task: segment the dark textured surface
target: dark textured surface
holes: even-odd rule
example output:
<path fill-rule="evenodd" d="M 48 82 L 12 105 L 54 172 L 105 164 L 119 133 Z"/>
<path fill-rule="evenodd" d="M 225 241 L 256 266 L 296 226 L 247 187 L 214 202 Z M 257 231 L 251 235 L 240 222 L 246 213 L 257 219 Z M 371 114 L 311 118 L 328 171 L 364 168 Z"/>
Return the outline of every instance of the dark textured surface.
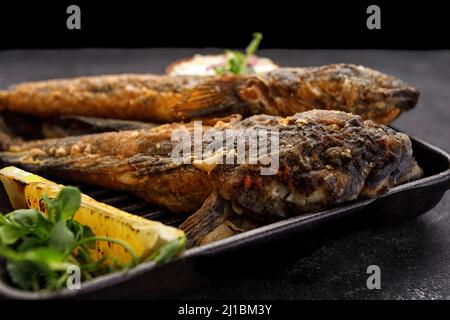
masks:
<path fill-rule="evenodd" d="M 328 242 L 309 257 L 274 268 L 262 268 L 251 273 L 226 277 L 210 286 L 206 285 L 191 293 L 177 296 L 182 299 L 207 298 L 316 299 L 450 299 L 450 193 L 435 208 L 424 216 L 397 226 L 359 228 Z M 286 66 L 304 66 L 343 62 L 362 64 L 399 77 L 420 89 L 422 94 L 417 108 L 401 116 L 393 125 L 450 152 L 450 51 L 429 52 L 388 51 L 316 50 L 300 51 L 270 50 L 261 53 Z M 21 81 L 104 73 L 135 72 L 163 72 L 165 66 L 173 60 L 192 54 L 195 50 L 165 49 L 161 50 L 85 50 L 63 51 L 10 51 L 0 52 L 0 88 L 4 88 L 13 83 Z M 366 267 L 373 264 L 380 266 L 382 274 L 382 289 L 370 291 L 366 287 Z M 302 244 L 293 244 L 291 250 L 295 250 Z"/>

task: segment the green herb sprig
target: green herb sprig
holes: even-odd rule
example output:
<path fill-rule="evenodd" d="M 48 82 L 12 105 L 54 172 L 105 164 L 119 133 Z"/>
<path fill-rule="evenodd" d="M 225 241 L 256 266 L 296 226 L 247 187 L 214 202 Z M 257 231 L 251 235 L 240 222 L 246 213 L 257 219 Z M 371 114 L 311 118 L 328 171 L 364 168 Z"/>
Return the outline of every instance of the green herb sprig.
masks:
<path fill-rule="evenodd" d="M 248 67 L 248 58 L 255 54 L 258 48 L 263 37 L 261 33 L 253 33 L 253 39 L 246 49 L 244 54 L 242 51 L 225 50 L 225 55 L 229 57 L 224 66 L 214 68 L 216 74 L 244 74 L 253 73 L 252 69 Z"/>
<path fill-rule="evenodd" d="M 5 215 L 0 214 L 0 256 L 6 257 L 6 268 L 13 284 L 22 289 L 36 291 L 61 289 L 70 275 L 66 272 L 69 266 L 75 265 L 80 268 L 82 281 L 91 279 L 99 275 L 130 268 L 141 262 L 133 248 L 127 243 L 119 239 L 95 236 L 90 228 L 79 223 L 73 219 L 81 204 L 81 192 L 75 187 L 66 187 L 53 199 L 43 195 L 47 216 L 34 209 L 26 209 L 16 210 Z M 92 260 L 89 251 L 95 249 L 96 241 L 106 241 L 120 245 L 129 252 L 131 258 L 129 263 L 122 265 L 116 262 L 105 263 L 109 256 L 107 255 L 96 261 Z M 164 245 L 146 260 L 158 263 L 165 263 L 174 257 L 184 246 L 185 239 L 178 239 Z"/>

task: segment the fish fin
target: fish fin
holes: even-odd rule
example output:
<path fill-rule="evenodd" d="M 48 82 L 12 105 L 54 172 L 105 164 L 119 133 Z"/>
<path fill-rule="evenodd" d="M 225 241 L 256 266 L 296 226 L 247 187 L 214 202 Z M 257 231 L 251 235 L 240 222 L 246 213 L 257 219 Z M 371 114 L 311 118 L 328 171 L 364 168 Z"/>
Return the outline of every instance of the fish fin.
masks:
<path fill-rule="evenodd" d="M 49 171 L 58 171 L 65 174 L 74 173 L 78 173 L 88 174 L 100 172 L 105 172 L 112 167 L 121 168 L 127 163 L 127 159 L 118 160 L 114 157 L 106 155 L 88 154 L 75 157 L 71 155 L 71 148 L 80 140 L 80 136 L 57 139 L 51 139 L 22 142 L 23 143 L 13 143 L 4 151 L 0 152 L 0 161 L 5 164 L 17 166 L 32 172 L 39 173 Z"/>
<path fill-rule="evenodd" d="M 175 162 L 171 158 L 153 156 L 141 155 L 134 155 L 128 160 L 128 164 L 133 167 L 137 175 L 145 175 L 159 173 L 167 171 L 178 167 L 182 165 Z"/>
<path fill-rule="evenodd" d="M 245 219 L 234 213 L 230 202 L 224 199 L 216 194 L 212 194 L 205 202 L 201 208 L 197 212 L 190 216 L 181 224 L 179 228 L 186 232 L 187 240 L 187 247 L 191 247 L 198 246 L 221 240 L 236 234 L 256 228 L 258 226 L 249 220 Z"/>
<path fill-rule="evenodd" d="M 127 159 L 118 160 L 110 156 L 100 156 L 92 155 L 73 158 L 69 156 L 57 157 L 50 155 L 41 148 L 38 147 L 17 152 L 11 151 L 0 151 L 0 164 L 4 166 L 15 166 L 34 173 L 49 176 L 67 178 L 71 180 L 96 185 L 100 185 L 106 188 L 131 190 L 132 186 L 136 185 L 134 180 L 127 184 L 123 184 L 123 188 L 116 188 L 116 181 L 122 176 L 127 176 L 130 170 Z M 114 170 L 114 176 L 110 173 Z M 16 147 L 15 144 L 10 150 Z"/>
<path fill-rule="evenodd" d="M 227 76 L 220 79 L 212 79 L 204 82 L 196 86 L 192 89 L 186 92 L 180 100 L 181 102 L 173 106 L 173 112 L 181 119 L 186 120 L 209 117 L 214 117 L 232 114 L 234 113 L 247 115 L 250 111 L 246 102 L 242 100 L 238 94 L 238 88 L 241 80 L 233 76 Z"/>
<path fill-rule="evenodd" d="M 423 170 L 419 165 L 414 157 L 412 157 L 408 162 L 405 169 L 401 175 L 401 176 L 396 179 L 395 184 L 395 185 L 399 185 L 412 181 L 419 179 L 423 177 Z"/>

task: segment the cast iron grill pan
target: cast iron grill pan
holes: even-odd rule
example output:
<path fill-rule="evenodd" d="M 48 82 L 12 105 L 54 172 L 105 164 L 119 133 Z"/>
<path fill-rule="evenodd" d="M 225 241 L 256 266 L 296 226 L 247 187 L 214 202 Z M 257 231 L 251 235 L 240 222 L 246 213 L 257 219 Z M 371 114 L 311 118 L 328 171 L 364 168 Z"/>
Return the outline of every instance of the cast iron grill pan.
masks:
<path fill-rule="evenodd" d="M 400 223 L 408 219 L 416 217 L 432 209 L 441 199 L 450 186 L 450 156 L 442 150 L 416 138 L 411 137 L 415 156 L 425 173 L 424 178 L 393 188 L 386 194 L 377 199 L 359 200 L 324 211 L 292 218 L 275 223 L 207 245 L 188 250 L 179 258 L 167 264 L 158 266 L 153 263 L 145 263 L 129 271 L 106 275 L 84 283 L 80 290 L 62 290 L 58 292 L 38 294 L 15 289 L 10 285 L 4 270 L 4 265 L 0 265 L 0 298 L 13 299 L 52 299 L 73 298 L 77 299 L 106 298 L 160 298 L 169 297 L 184 290 L 188 290 L 205 281 L 212 281 L 224 273 L 241 272 L 256 267 L 269 267 L 274 263 L 283 263 L 290 259 L 298 259 L 320 247 L 323 242 L 332 240 L 337 234 L 367 225 Z M 146 203 L 132 195 L 91 186 L 76 184 L 67 181 L 55 180 L 60 183 L 76 185 L 85 193 L 97 200 L 131 213 L 177 227 L 187 218 L 188 214 L 174 214 Z M 5 212 L 5 199 L 0 199 L 0 209 Z M 294 245 L 297 250 L 291 250 Z"/>

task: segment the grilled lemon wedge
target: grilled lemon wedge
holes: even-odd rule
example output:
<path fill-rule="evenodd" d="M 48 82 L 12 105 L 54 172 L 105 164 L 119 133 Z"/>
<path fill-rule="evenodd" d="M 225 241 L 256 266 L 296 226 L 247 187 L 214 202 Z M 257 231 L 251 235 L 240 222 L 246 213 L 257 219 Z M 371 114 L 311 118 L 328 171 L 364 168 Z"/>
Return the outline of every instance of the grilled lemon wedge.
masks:
<path fill-rule="evenodd" d="M 119 239 L 128 243 L 142 260 L 151 255 L 156 254 L 159 249 L 175 241 L 179 241 L 179 247 L 183 247 L 185 239 L 184 231 L 128 213 L 108 205 L 98 202 L 83 193 L 80 208 L 73 218 L 83 225 L 90 227 L 95 235 Z M 43 193 L 52 198 L 56 196 L 63 186 L 36 175 L 14 167 L 6 167 L 0 170 L 0 179 L 14 209 L 34 208 L 45 214 L 45 206 L 42 199 Z M 94 260 L 100 259 L 105 253 L 118 262 L 123 263 L 130 261 L 130 254 L 121 246 L 113 243 L 98 241 L 95 248 L 91 253 Z"/>

